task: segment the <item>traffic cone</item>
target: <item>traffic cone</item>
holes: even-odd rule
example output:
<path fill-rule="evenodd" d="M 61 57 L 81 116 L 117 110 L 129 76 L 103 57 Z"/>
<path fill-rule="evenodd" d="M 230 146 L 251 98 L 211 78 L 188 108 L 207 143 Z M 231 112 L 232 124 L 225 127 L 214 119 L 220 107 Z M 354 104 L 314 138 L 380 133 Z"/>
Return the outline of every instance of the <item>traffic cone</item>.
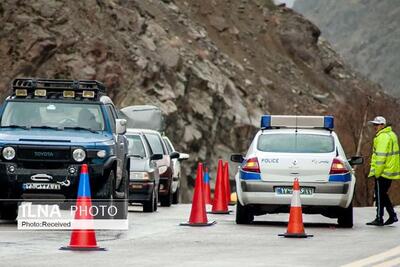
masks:
<path fill-rule="evenodd" d="M 231 196 L 229 172 L 229 166 L 228 162 L 225 162 L 223 170 L 223 175 L 225 183 L 225 187 L 224 187 L 226 195 L 227 201 L 228 206 L 231 202 Z"/>
<path fill-rule="evenodd" d="M 210 183 L 210 179 L 209 175 L 208 168 L 205 168 L 204 177 L 204 192 L 205 204 L 207 204 L 212 205 L 211 194 Z"/>
<path fill-rule="evenodd" d="M 214 196 L 212 210 L 210 213 L 215 214 L 229 214 L 227 199 L 225 191 L 225 183 L 223 171 L 223 165 L 222 160 L 219 160 L 218 163 L 217 176 L 216 180 L 216 184 L 214 192 Z"/>
<path fill-rule="evenodd" d="M 300 196 L 300 189 L 299 182 L 297 178 L 295 178 L 293 186 L 293 191 L 291 203 L 289 221 L 287 229 L 287 232 L 284 234 L 279 234 L 279 236 L 281 236 L 293 238 L 304 238 L 311 237 L 314 235 L 307 235 L 304 230 L 304 228 L 302 216 L 302 210 Z"/>
<path fill-rule="evenodd" d="M 207 218 L 205 203 L 203 188 L 203 167 L 202 162 L 198 164 L 196 179 L 194 192 L 193 196 L 192 207 L 190 217 L 188 222 L 179 224 L 182 226 L 209 226 L 214 224 L 217 222 L 213 221 L 209 222 Z"/>
<path fill-rule="evenodd" d="M 93 220 L 93 216 L 88 212 L 92 206 L 90 186 L 88 172 L 88 167 L 86 163 L 81 166 L 81 172 L 79 180 L 79 184 L 78 193 L 76 204 L 77 209 L 75 212 L 75 220 Z M 71 236 L 70 242 L 69 246 L 59 248 L 62 250 L 93 251 L 104 251 L 106 248 L 101 248 L 97 246 L 95 231 L 92 229 L 73 229 Z"/>

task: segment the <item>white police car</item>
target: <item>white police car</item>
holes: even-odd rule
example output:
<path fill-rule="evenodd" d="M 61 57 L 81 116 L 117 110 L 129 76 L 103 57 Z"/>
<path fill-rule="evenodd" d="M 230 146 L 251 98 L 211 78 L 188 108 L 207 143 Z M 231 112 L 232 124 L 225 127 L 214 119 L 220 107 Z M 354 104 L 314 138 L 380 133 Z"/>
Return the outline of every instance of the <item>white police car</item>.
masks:
<path fill-rule="evenodd" d="M 254 215 L 261 215 L 269 213 L 275 213 L 288 212 L 291 199 L 292 187 L 294 178 L 299 178 L 301 189 L 301 199 L 304 213 L 319 214 L 332 218 L 338 218 L 338 225 L 344 227 L 353 227 L 353 216 L 352 201 L 356 179 L 351 166 L 364 163 L 362 157 L 353 157 L 348 161 L 337 136 L 333 131 L 334 120 L 333 116 L 278 116 L 264 115 L 261 119 L 261 128 L 253 140 L 245 157 L 239 154 L 231 155 L 231 161 L 241 163 L 235 178 L 238 197 L 236 220 L 236 224 L 248 224 L 254 220 Z"/>

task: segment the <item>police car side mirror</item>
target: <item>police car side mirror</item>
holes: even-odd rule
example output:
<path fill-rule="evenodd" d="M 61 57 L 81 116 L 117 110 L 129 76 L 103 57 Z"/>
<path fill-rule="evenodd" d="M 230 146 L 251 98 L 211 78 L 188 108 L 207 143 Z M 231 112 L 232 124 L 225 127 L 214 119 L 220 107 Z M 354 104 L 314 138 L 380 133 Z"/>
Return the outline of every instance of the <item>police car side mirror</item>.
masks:
<path fill-rule="evenodd" d="M 364 160 L 362 156 L 352 156 L 354 157 L 350 157 L 352 158 L 348 160 L 349 164 L 353 166 L 354 165 L 362 165 L 364 162 Z"/>
<path fill-rule="evenodd" d="M 242 163 L 244 160 L 243 156 L 240 154 L 232 154 L 230 160 L 233 162 Z"/>
<path fill-rule="evenodd" d="M 127 121 L 124 119 L 116 119 L 116 133 L 119 134 L 124 134 L 126 133 L 126 129 Z"/>

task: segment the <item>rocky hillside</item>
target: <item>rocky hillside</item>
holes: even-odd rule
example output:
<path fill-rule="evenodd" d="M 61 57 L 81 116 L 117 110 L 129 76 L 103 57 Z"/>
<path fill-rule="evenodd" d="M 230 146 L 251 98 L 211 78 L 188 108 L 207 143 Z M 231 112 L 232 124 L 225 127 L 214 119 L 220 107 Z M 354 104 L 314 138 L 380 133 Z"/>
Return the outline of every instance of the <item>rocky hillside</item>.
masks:
<path fill-rule="evenodd" d="M 370 79 L 381 84 L 389 92 L 396 96 L 400 96 L 400 56 L 399 52 L 400 48 L 400 9 L 399 1 L 395 0 L 376 1 L 372 0 L 338 0 L 334 1 L 324 0 L 296 0 L 294 8 L 298 11 L 303 14 L 321 28 L 323 36 L 333 43 L 334 47 L 342 54 L 355 69 Z"/>
<path fill-rule="evenodd" d="M 98 79 L 107 85 L 111 96 L 117 105 L 122 107 L 134 104 L 153 104 L 161 107 L 167 118 L 167 132 L 179 150 L 190 153 L 191 158 L 185 165 L 183 187 L 190 187 L 193 182 L 196 162 L 205 160 L 214 171 L 218 158 L 229 159 L 230 152 L 245 152 L 259 125 L 260 115 L 265 113 L 280 114 L 334 114 L 337 119 L 337 131 L 349 156 L 355 153 L 365 111 L 371 117 L 379 113 L 387 117 L 397 124 L 400 118 L 395 113 L 396 103 L 378 91 L 376 86 L 357 77 L 343 62 L 327 43 L 319 38 L 321 32 L 316 26 L 288 8 L 275 6 L 268 0 L 202 0 L 146 0 L 102 0 L 72 1 L 46 0 L 18 1 L 6 0 L 0 3 L 0 63 L 0 91 L 3 98 L 7 95 L 9 82 L 16 76 L 33 76 L 83 79 Z M 361 168 L 359 178 L 357 204 L 367 204 L 367 192 L 371 200 L 371 189 L 367 187 L 364 177 L 365 170 Z M 371 133 L 368 129 L 364 134 L 361 153 L 368 156 Z M 184 200 L 189 200 L 190 190 L 186 190 Z"/>

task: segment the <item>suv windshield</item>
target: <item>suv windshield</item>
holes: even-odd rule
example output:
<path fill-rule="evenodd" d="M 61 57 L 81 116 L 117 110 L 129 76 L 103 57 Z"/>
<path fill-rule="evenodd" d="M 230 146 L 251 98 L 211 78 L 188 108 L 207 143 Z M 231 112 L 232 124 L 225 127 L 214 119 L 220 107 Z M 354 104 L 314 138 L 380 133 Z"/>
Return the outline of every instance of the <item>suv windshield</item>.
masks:
<path fill-rule="evenodd" d="M 128 150 L 129 155 L 140 157 L 142 158 L 146 157 L 145 149 L 142 141 L 139 135 L 126 135 L 129 144 L 128 149 Z"/>
<path fill-rule="evenodd" d="M 95 131 L 99 131 L 104 130 L 104 120 L 99 104 L 67 103 L 59 103 L 55 102 L 51 103 L 47 102 L 9 102 L 5 108 L 1 120 L 1 127 L 21 127 L 25 128 L 36 127 L 65 129 L 63 128 L 89 129 Z"/>
<path fill-rule="evenodd" d="M 306 134 L 263 134 L 259 136 L 258 142 L 257 149 L 264 152 L 296 153 L 329 153 L 334 151 L 334 142 L 333 137 L 328 135 Z"/>

